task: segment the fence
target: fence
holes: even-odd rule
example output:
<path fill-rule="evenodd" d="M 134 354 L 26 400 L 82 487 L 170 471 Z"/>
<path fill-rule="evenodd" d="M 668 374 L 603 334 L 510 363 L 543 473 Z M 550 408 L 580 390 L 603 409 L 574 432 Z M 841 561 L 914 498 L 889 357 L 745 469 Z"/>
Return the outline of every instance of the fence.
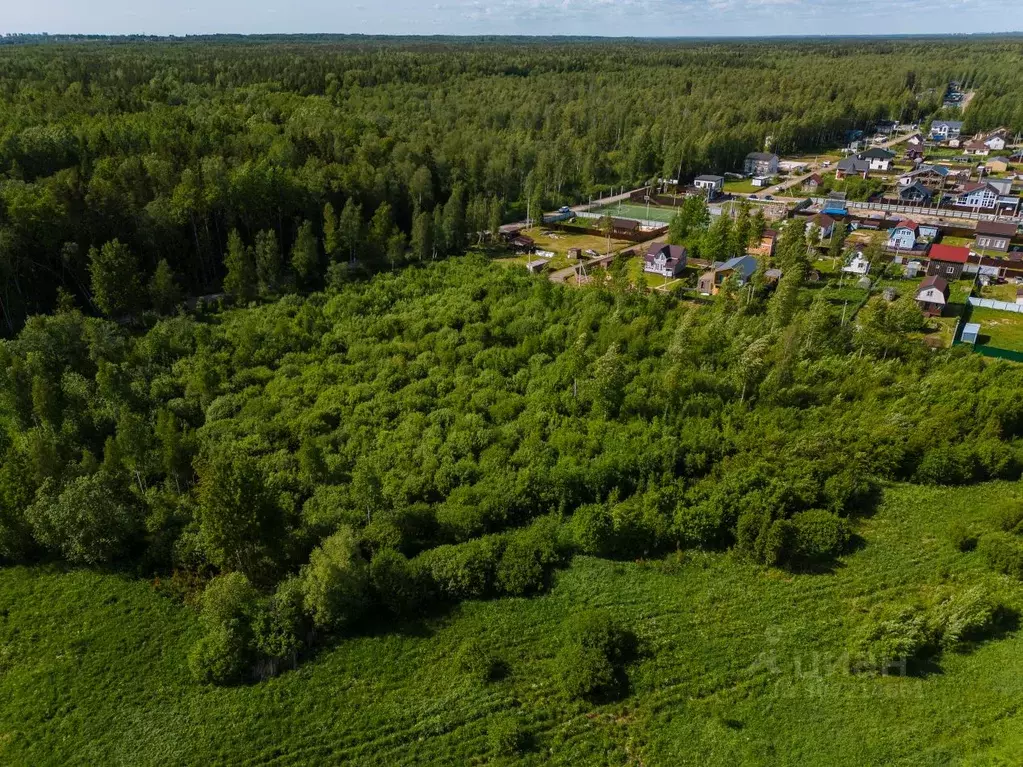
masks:
<path fill-rule="evenodd" d="M 884 212 L 905 214 L 909 216 L 937 216 L 943 218 L 953 218 L 983 221 L 1010 221 L 1018 224 L 1022 219 L 1018 216 L 1001 216 L 989 213 L 980 213 L 976 211 L 944 208 L 924 207 L 893 204 L 847 201 L 846 206 L 848 210 L 870 210 Z M 826 198 L 812 198 L 815 204 L 822 205 L 830 201 Z"/>
<path fill-rule="evenodd" d="M 986 308 L 1015 313 L 1023 313 L 1023 304 L 1019 304 L 1008 302 L 970 296 L 967 300 L 971 306 L 976 307 Z"/>
<path fill-rule="evenodd" d="M 637 219 L 630 216 L 626 216 L 622 214 L 616 214 L 612 211 L 597 213 L 589 211 L 581 211 L 576 214 L 577 218 L 594 219 L 600 219 L 609 216 L 623 218 L 630 220 L 637 220 L 641 227 L 648 229 L 665 229 L 667 225 L 665 221 L 657 221 Z M 619 238 L 618 233 L 613 236 Z"/>

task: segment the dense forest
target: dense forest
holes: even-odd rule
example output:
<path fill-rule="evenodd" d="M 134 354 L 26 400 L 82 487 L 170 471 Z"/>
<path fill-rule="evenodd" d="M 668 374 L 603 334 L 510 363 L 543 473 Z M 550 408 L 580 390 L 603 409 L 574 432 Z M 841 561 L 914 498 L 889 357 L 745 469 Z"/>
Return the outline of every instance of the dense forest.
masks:
<path fill-rule="evenodd" d="M 529 201 L 547 204 L 668 173 L 729 168 L 766 141 L 783 152 L 824 146 L 878 118 L 933 115 L 950 75 L 980 88 L 966 118 L 972 125 L 1022 124 L 1017 42 L 947 42 L 947 57 L 922 42 L 758 44 L 721 45 L 616 44 L 428 46 L 300 45 L 280 41 L 258 46 L 160 44 L 9 46 L 0 51 L 0 250 L 7 339 L 0 341 L 0 562 L 86 568 L 147 580 L 199 610 L 202 632 L 186 660 L 196 682 L 230 685 L 266 679 L 339 642 L 480 599 L 544 594 L 577 555 L 628 562 L 710 551 L 786 575 L 830 573 L 863 542 L 858 532 L 894 481 L 943 486 L 1021 478 L 1023 370 L 955 349 L 934 352 L 906 335 L 921 328 L 922 315 L 910 295 L 890 303 L 877 296 L 850 318 L 806 281 L 812 264 L 803 220 L 784 225 L 775 260 L 784 277 L 770 285 L 763 265 L 743 290 L 729 281 L 711 302 L 637 290 L 621 259 L 589 287 L 560 286 L 490 261 L 476 245 Z M 856 673 L 881 673 L 898 659 L 922 662 L 999 631 L 1011 609 L 988 592 L 958 588 L 927 604 L 865 616 L 849 640 Z M 627 689 L 624 669 L 640 650 L 629 628 L 598 610 L 570 625 L 561 663 L 561 689 L 573 699 L 602 700 Z M 1023 506 L 1015 505 L 990 529 L 953 530 L 956 551 L 979 551 L 990 572 L 1023 577 Z M 755 224 L 746 211 L 708 227 L 700 249 L 742 251 Z M 460 667 L 483 685 L 502 676 L 502 660 L 467 642 Z M 185 295 L 222 289 L 231 301 L 190 303 Z"/>
<path fill-rule="evenodd" d="M 172 41 L 121 40 L 83 41 L 14 37 L 0 49 L 0 328 L 9 336 L 33 313 L 51 310 L 62 300 L 59 289 L 89 312 L 124 318 L 174 299 L 176 288 L 197 295 L 220 292 L 230 259 L 261 249 L 265 292 L 321 287 L 334 264 L 332 283 L 343 282 L 353 266 L 371 270 L 460 251 L 467 240 L 524 213 L 527 204 L 557 205 L 653 178 L 738 169 L 745 153 L 769 146 L 779 152 L 809 151 L 841 143 L 849 129 L 865 129 L 878 119 L 912 120 L 938 114 L 947 82 L 954 78 L 979 92 L 965 114 L 966 131 L 1003 125 L 1023 131 L 1019 79 L 1021 43 L 1014 39 L 698 43 L 694 42 L 377 40 L 369 38 Z M 122 295 L 104 295 L 103 283 L 128 285 Z M 283 268 L 298 250 L 296 276 Z"/>

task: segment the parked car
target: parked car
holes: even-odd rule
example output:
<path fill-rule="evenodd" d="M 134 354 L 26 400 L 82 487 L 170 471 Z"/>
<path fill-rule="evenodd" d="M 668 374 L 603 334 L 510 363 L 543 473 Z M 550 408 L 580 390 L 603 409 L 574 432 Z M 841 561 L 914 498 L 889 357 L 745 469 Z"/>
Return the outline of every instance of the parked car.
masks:
<path fill-rule="evenodd" d="M 755 194 L 750 194 L 749 197 L 749 199 L 753 199 L 754 200 L 759 199 L 757 195 Z"/>
<path fill-rule="evenodd" d="M 764 199 L 767 200 L 772 200 L 774 199 L 773 195 L 765 195 Z"/>

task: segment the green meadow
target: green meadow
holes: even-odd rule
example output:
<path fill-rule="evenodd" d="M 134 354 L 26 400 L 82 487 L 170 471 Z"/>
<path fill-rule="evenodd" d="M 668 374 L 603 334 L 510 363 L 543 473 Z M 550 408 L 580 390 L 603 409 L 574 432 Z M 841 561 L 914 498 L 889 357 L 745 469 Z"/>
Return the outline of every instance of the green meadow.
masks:
<path fill-rule="evenodd" d="M 274 679 L 235 687 L 203 687 L 189 678 L 184 658 L 200 633 L 195 610 L 162 585 L 95 571 L 13 568 L 0 572 L 0 762 L 7 765 L 308 764 L 556 764 L 715 765 L 1018 764 L 1023 742 L 1023 638 L 1012 629 L 956 652 L 946 651 L 905 676 L 851 675 L 845 655 L 856 627 L 873 606 L 922 598 L 942 590 L 979 586 L 1015 610 L 1023 606 L 1020 583 L 990 571 L 978 551 L 962 553 L 949 542 L 949 528 L 958 521 L 976 534 L 994 529 L 993 517 L 1022 494 L 1015 483 L 990 483 L 954 489 L 890 486 L 877 513 L 856 523 L 861 545 L 824 574 L 793 574 L 740 562 L 730 554 L 677 552 L 657 561 L 627 563 L 580 556 L 558 574 L 550 593 L 534 598 L 468 602 L 428 619 L 352 637 Z M 607 608 L 636 632 L 640 643 L 624 698 L 600 704 L 571 700 L 560 690 L 556 657 L 566 619 L 591 608 Z M 505 677 L 484 685 L 462 671 L 456 658 L 470 637 L 492 649 L 508 666 Z M 511 726 L 524 736 L 522 753 L 500 755 L 497 735 Z"/>

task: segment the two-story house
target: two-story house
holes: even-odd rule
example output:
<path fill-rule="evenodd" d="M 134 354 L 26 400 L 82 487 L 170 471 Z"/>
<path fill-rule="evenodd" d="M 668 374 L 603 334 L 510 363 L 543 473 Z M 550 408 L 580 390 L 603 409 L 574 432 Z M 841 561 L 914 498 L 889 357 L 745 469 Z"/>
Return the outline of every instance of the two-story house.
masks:
<path fill-rule="evenodd" d="M 932 122 L 931 131 L 931 139 L 937 141 L 947 141 L 951 139 L 957 139 L 960 137 L 963 125 L 962 121 L 950 121 L 940 120 Z"/>
<path fill-rule="evenodd" d="M 747 155 L 744 165 L 744 173 L 748 176 L 771 176 L 777 174 L 779 167 L 779 159 L 778 155 L 772 153 L 758 152 L 754 152 Z"/>
<path fill-rule="evenodd" d="M 650 245 L 644 259 L 644 272 L 660 275 L 666 277 L 677 277 L 685 268 L 687 257 L 686 249 L 682 246 L 658 243 Z"/>
<path fill-rule="evenodd" d="M 868 162 L 870 170 L 890 172 L 896 156 L 894 153 L 882 148 L 872 148 L 860 154 L 858 159 Z"/>
<path fill-rule="evenodd" d="M 962 191 L 954 200 L 955 206 L 965 208 L 981 210 L 990 210 L 996 207 L 1000 195 L 997 188 L 990 183 L 982 182 L 975 182 L 965 186 Z"/>
<path fill-rule="evenodd" d="M 890 250 L 913 250 L 920 235 L 920 230 L 919 225 L 912 221 L 908 220 L 903 220 L 898 223 L 895 228 L 890 231 L 886 247 Z"/>
<path fill-rule="evenodd" d="M 932 245 L 928 254 L 930 259 L 928 263 L 927 274 L 931 276 L 939 276 L 949 280 L 957 280 L 961 277 L 963 270 L 969 259 L 969 247 L 964 247 L 937 244 Z"/>

